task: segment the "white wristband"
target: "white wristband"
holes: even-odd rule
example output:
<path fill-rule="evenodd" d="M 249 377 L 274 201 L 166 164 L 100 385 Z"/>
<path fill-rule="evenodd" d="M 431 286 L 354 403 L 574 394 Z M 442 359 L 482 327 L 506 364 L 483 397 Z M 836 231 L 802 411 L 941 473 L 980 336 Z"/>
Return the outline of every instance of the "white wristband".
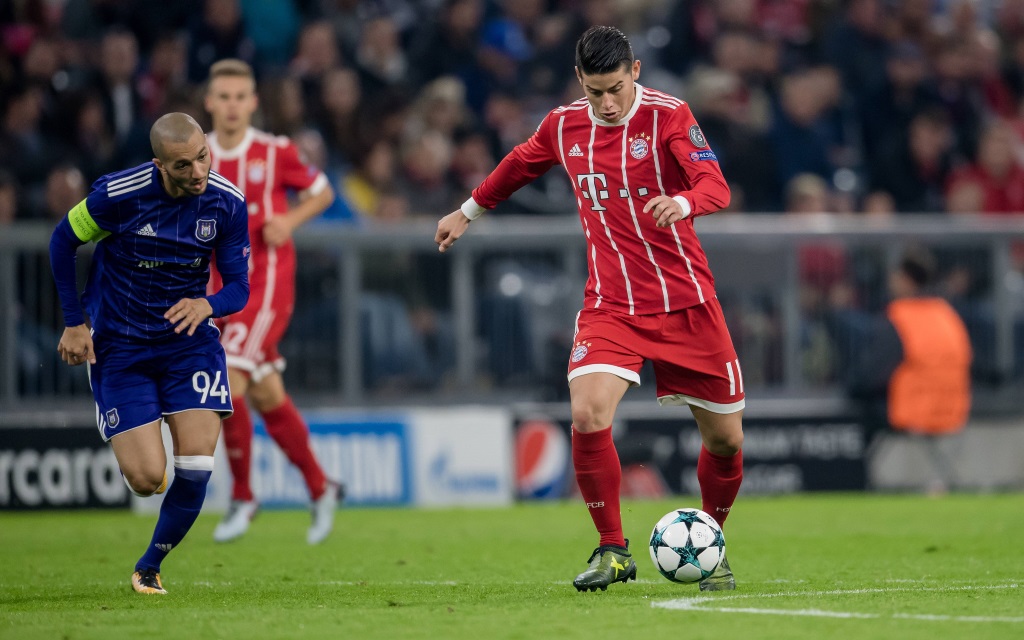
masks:
<path fill-rule="evenodd" d="M 676 196 L 672 199 L 679 203 L 682 208 L 683 214 L 682 218 L 684 219 L 690 215 L 692 211 L 692 207 L 686 198 L 682 196 Z"/>
<path fill-rule="evenodd" d="M 485 208 L 481 206 L 471 197 L 465 201 L 460 208 L 464 215 L 470 220 L 474 220 L 481 216 L 486 210 Z"/>

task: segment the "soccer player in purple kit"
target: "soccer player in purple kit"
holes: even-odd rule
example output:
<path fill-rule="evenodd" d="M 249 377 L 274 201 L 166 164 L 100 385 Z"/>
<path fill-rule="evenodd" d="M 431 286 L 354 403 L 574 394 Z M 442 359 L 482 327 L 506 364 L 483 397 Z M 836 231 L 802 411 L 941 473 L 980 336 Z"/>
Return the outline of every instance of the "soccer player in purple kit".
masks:
<path fill-rule="evenodd" d="M 149 134 L 155 157 L 152 162 L 98 178 L 87 198 L 73 208 L 54 230 L 50 244 L 51 265 L 61 301 L 66 327 L 57 347 L 62 359 L 72 366 L 87 364 L 102 438 L 111 444 L 126 484 L 138 496 L 166 493 L 150 545 L 137 563 L 130 582 L 137 593 L 165 594 L 159 574 L 162 559 L 183 540 L 201 510 L 214 463 L 213 457 L 223 419 L 232 412 L 225 357 L 213 319 L 240 311 L 247 303 L 249 246 L 247 210 L 243 195 L 235 186 L 211 170 L 210 154 L 202 128 L 186 113 L 168 113 L 157 120 Z M 97 245 L 81 305 L 76 288 L 76 251 L 87 242 Z M 168 488 L 161 422 L 167 420 L 174 448 L 174 478 Z M 205 296 L 212 255 L 225 285 L 216 295 Z"/>

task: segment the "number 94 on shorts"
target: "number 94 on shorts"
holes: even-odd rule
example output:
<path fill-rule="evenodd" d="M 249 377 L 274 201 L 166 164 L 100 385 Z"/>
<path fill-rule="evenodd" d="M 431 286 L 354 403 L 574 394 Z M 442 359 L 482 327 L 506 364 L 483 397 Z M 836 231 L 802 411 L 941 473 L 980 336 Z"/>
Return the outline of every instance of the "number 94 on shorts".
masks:
<path fill-rule="evenodd" d="M 183 334 L 165 342 L 145 345 L 131 344 L 94 335 L 97 363 L 90 366 L 90 378 L 97 410 L 97 424 L 104 441 L 116 435 L 155 421 L 166 415 L 197 409 L 213 410 L 225 418 L 233 412 L 224 352 L 214 330 L 191 336 Z"/>

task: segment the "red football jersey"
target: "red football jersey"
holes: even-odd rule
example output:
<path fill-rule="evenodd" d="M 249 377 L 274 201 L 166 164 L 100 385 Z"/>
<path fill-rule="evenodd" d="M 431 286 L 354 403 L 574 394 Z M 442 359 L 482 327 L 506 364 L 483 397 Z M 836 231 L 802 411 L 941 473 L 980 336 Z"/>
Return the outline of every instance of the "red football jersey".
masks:
<path fill-rule="evenodd" d="M 249 231 L 251 248 L 249 305 L 269 305 L 277 297 L 292 298 L 294 291 L 295 251 L 292 241 L 275 248 L 268 247 L 263 238 L 262 227 L 273 216 L 288 213 L 288 190 L 318 193 L 329 186 L 326 176 L 316 168 L 303 162 L 294 144 L 286 137 L 272 135 L 250 127 L 242 142 L 230 150 L 223 149 L 218 143 L 216 133 L 209 133 L 207 137 L 212 156 L 212 169 L 236 185 L 245 195 L 249 217 Z"/>
<path fill-rule="evenodd" d="M 694 217 L 715 212 L 728 204 L 731 195 L 718 163 L 685 101 L 637 84 L 634 105 L 622 120 L 612 125 L 597 118 L 585 98 L 549 112 L 531 139 L 517 146 L 473 192 L 463 210 L 473 218 L 475 205 L 490 209 L 557 163 L 564 166 L 576 193 L 580 218 L 587 242 L 589 276 L 585 294 L 585 308 L 601 308 L 637 316 L 668 312 L 700 304 L 715 296 L 713 277 L 693 227 Z M 687 217 L 667 228 L 657 228 L 653 215 L 642 212 L 646 202 L 660 194 L 676 198 Z"/>

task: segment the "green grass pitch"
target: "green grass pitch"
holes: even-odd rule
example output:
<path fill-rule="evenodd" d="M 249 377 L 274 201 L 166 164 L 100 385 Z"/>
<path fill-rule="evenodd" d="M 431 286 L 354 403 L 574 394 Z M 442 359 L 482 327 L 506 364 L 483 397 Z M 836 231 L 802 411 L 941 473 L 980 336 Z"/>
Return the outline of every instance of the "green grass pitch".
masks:
<path fill-rule="evenodd" d="M 695 585 L 676 585 L 659 577 L 645 547 L 652 525 L 673 507 L 700 506 L 696 497 L 625 503 L 622 517 L 639 566 L 638 583 L 612 585 L 607 592 L 577 593 L 570 584 L 597 541 L 582 503 L 529 504 L 506 509 L 445 510 L 342 509 L 329 542 L 311 549 L 304 543 L 307 513 L 261 512 L 246 538 L 224 546 L 211 541 L 216 515 L 202 516 L 184 543 L 165 562 L 162 574 L 169 596 L 136 596 L 127 582 L 135 560 L 148 541 L 154 519 L 122 512 L 0 513 L 0 639 L 173 638 L 178 640 L 290 638 L 568 639 L 621 638 L 893 638 L 898 640 L 953 638 L 1024 638 L 1024 495 L 916 496 L 833 495 L 740 499 L 726 527 L 727 549 L 740 586 L 734 593 L 700 594 Z"/>

